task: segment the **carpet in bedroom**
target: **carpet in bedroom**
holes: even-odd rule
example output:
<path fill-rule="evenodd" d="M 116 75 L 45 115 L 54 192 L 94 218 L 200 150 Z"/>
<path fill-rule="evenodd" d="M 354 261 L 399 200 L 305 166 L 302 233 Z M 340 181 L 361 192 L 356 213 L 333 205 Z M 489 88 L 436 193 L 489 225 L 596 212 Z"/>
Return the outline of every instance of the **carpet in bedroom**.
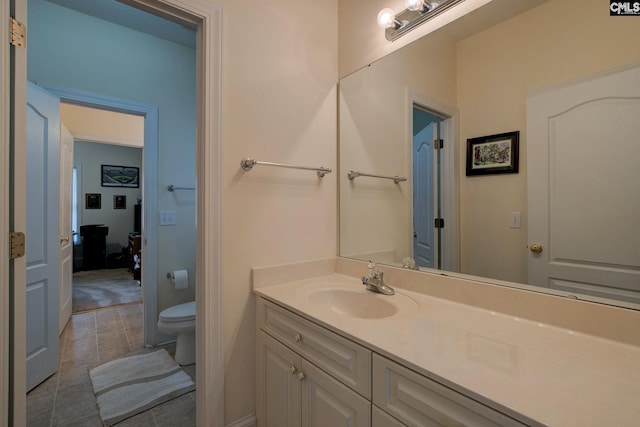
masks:
<path fill-rule="evenodd" d="M 72 312 L 77 313 L 107 307 L 118 305 L 142 302 L 141 289 L 139 282 L 133 279 L 133 274 L 125 268 L 118 269 L 107 269 L 84 271 L 77 272 L 73 274 L 73 287 Z"/>

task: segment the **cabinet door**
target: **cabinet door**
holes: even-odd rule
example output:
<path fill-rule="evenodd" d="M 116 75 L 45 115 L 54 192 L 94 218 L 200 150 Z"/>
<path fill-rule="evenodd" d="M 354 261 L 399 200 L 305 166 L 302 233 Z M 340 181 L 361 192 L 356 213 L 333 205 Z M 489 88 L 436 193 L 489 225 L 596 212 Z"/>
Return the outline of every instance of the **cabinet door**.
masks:
<path fill-rule="evenodd" d="M 371 425 L 371 403 L 309 362 L 302 359 L 302 369 L 305 375 L 302 388 L 302 425 L 306 427 L 367 427 Z"/>
<path fill-rule="evenodd" d="M 372 427 L 405 427 L 406 425 L 397 420 L 374 405 L 372 405 Z"/>
<path fill-rule="evenodd" d="M 259 427 L 295 427 L 300 426 L 301 418 L 301 397 L 302 383 L 300 377 L 301 360 L 299 356 L 266 334 L 262 331 L 258 331 L 257 340 L 257 396 L 256 409 Z"/>

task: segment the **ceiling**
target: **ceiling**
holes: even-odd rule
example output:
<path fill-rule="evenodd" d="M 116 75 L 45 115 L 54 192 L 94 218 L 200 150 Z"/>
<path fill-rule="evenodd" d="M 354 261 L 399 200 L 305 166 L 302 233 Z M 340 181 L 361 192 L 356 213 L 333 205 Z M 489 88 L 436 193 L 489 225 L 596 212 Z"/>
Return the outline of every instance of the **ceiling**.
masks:
<path fill-rule="evenodd" d="M 116 0 L 46 0 L 52 3 L 101 19 L 138 31 L 188 47 L 196 48 L 196 34 L 193 30 L 171 21 L 124 4 Z"/>

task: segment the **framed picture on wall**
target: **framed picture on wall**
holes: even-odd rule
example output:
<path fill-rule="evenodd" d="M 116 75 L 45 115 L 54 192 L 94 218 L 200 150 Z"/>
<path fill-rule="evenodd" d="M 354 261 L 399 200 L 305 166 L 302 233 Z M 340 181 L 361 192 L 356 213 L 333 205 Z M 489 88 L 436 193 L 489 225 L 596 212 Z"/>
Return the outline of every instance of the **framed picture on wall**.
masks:
<path fill-rule="evenodd" d="M 519 131 L 505 133 L 467 139 L 466 172 L 466 176 L 510 173 L 518 173 L 519 163 Z"/>
<path fill-rule="evenodd" d="M 126 195 L 115 195 L 113 196 L 114 200 L 114 209 L 126 209 Z"/>
<path fill-rule="evenodd" d="M 101 185 L 104 187 L 118 187 L 139 188 L 139 168 L 137 167 L 118 166 L 110 165 L 101 165 Z"/>
<path fill-rule="evenodd" d="M 101 194 L 99 193 L 86 193 L 85 196 L 85 208 L 88 209 L 101 209 Z"/>

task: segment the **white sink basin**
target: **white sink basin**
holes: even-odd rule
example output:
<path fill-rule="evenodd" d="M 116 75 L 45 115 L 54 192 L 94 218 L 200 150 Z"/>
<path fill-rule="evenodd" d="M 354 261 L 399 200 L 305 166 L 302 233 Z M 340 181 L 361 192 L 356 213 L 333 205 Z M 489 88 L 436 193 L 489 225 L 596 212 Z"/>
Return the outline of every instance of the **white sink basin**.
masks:
<path fill-rule="evenodd" d="M 341 315 L 357 318 L 368 319 L 376 319 L 389 317 L 397 313 L 398 307 L 392 303 L 392 299 L 399 295 L 386 296 L 363 290 L 329 289 L 323 289 L 311 293 L 308 297 L 309 302 L 316 306 L 323 306 Z"/>

